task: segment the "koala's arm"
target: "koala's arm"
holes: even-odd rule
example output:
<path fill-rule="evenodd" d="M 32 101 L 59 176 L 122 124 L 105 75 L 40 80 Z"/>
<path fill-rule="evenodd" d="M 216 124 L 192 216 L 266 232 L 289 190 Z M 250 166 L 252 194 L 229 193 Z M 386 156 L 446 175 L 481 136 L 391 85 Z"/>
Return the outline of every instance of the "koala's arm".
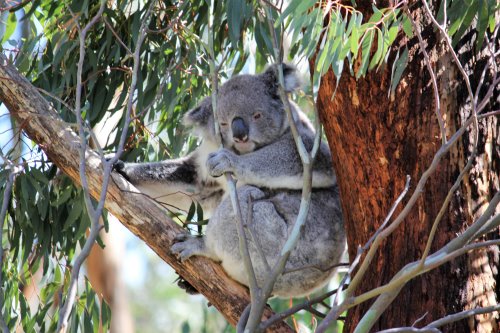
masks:
<path fill-rule="evenodd" d="M 207 167 L 210 174 L 215 177 L 222 175 L 225 172 L 232 172 L 238 180 L 243 183 L 260 187 L 283 189 L 301 189 L 303 186 L 303 165 L 292 137 L 291 133 L 287 133 L 280 140 L 249 153 L 242 155 L 237 155 L 231 151 L 223 149 L 211 154 L 207 161 Z M 330 187 L 336 183 L 336 178 L 331 163 L 330 152 L 327 145 L 323 143 L 320 148 L 313 165 L 313 173 L 312 186 L 315 188 L 325 188 Z M 313 138 L 308 136 L 303 138 L 306 148 L 310 150 L 313 144 Z"/>
<path fill-rule="evenodd" d="M 166 205 L 166 208 L 181 211 L 188 211 L 193 201 L 200 203 L 204 211 L 209 214 L 219 203 L 223 194 L 223 191 L 220 185 L 210 177 L 206 177 L 205 166 L 199 162 L 200 151 L 197 150 L 191 154 L 182 158 L 149 163 L 127 163 L 120 161 L 115 165 L 115 170 L 122 175 L 143 193 Z"/>

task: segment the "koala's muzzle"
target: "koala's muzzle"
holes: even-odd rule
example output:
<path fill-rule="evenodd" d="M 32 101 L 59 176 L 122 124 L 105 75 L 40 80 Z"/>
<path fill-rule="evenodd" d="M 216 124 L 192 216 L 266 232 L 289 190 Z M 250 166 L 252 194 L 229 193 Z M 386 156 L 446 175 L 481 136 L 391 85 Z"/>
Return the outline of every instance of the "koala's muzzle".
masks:
<path fill-rule="evenodd" d="M 232 128 L 233 138 L 236 142 L 244 142 L 248 141 L 249 126 L 248 128 L 248 126 L 242 118 L 238 117 L 237 117 L 233 119 L 231 127 Z"/>

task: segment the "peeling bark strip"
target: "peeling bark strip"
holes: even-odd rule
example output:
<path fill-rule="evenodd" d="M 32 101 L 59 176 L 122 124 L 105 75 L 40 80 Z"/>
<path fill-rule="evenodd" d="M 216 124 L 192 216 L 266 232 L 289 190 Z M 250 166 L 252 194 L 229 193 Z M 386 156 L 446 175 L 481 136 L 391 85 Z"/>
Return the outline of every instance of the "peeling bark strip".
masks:
<path fill-rule="evenodd" d="M 188 281 L 213 304 L 234 327 L 238 321 L 239 317 L 250 300 L 247 289 L 237 283 L 228 277 L 220 266 L 205 258 L 195 257 L 182 264 L 169 251 L 175 235 L 183 229 L 168 218 L 165 210 L 148 198 L 135 192 L 135 188 L 121 177 L 114 175 L 109 187 L 105 207 L 126 227 L 141 239 L 184 278 Z M 78 148 L 80 144 L 78 136 L 70 129 L 69 125 L 62 120 L 39 93 L 4 57 L 0 55 L 0 99 L 30 138 L 38 144 L 52 161 L 76 183 L 80 184 Z M 100 194 L 102 179 L 101 159 L 92 149 L 87 149 L 86 155 L 87 159 L 86 168 L 91 195 L 97 199 Z M 291 328 L 281 321 L 269 329 L 270 332 L 292 332 Z M 268 319 L 272 314 L 272 310 L 268 307 L 264 315 Z"/>

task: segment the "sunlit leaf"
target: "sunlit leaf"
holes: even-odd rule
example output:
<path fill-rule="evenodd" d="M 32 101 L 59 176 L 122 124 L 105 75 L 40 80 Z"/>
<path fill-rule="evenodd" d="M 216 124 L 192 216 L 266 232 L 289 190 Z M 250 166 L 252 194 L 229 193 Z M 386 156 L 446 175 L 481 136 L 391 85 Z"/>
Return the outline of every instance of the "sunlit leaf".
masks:
<path fill-rule="evenodd" d="M 361 44 L 362 59 L 360 68 L 358 69 L 356 74 L 356 78 L 358 78 L 366 74 L 367 68 L 368 70 L 368 65 L 370 56 L 371 48 L 374 38 L 374 30 L 369 30 L 365 35 L 363 40 Z"/>
<path fill-rule="evenodd" d="M 390 94 L 394 94 L 395 91 L 397 86 L 398 85 L 401 78 L 403 72 L 407 65 L 408 57 L 408 49 L 405 47 L 404 51 L 403 51 L 400 56 L 399 51 L 398 52 L 396 58 L 393 64 L 391 77 L 391 81 Z"/>

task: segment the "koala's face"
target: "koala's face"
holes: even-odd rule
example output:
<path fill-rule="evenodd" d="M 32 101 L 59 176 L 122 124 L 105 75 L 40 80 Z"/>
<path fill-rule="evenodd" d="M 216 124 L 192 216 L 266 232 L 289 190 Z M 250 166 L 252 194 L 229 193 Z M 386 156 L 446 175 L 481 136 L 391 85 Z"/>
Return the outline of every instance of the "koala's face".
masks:
<path fill-rule="evenodd" d="M 217 115 L 221 133 L 225 147 L 241 154 L 248 153 L 273 142 L 281 136 L 288 126 L 283 104 L 279 96 L 276 66 L 272 66 L 265 72 L 259 75 L 242 75 L 234 77 L 223 85 L 219 91 L 218 98 Z M 290 91 L 297 87 L 297 81 L 295 77 L 295 70 L 290 67 L 284 67 L 285 83 L 286 89 Z"/>

